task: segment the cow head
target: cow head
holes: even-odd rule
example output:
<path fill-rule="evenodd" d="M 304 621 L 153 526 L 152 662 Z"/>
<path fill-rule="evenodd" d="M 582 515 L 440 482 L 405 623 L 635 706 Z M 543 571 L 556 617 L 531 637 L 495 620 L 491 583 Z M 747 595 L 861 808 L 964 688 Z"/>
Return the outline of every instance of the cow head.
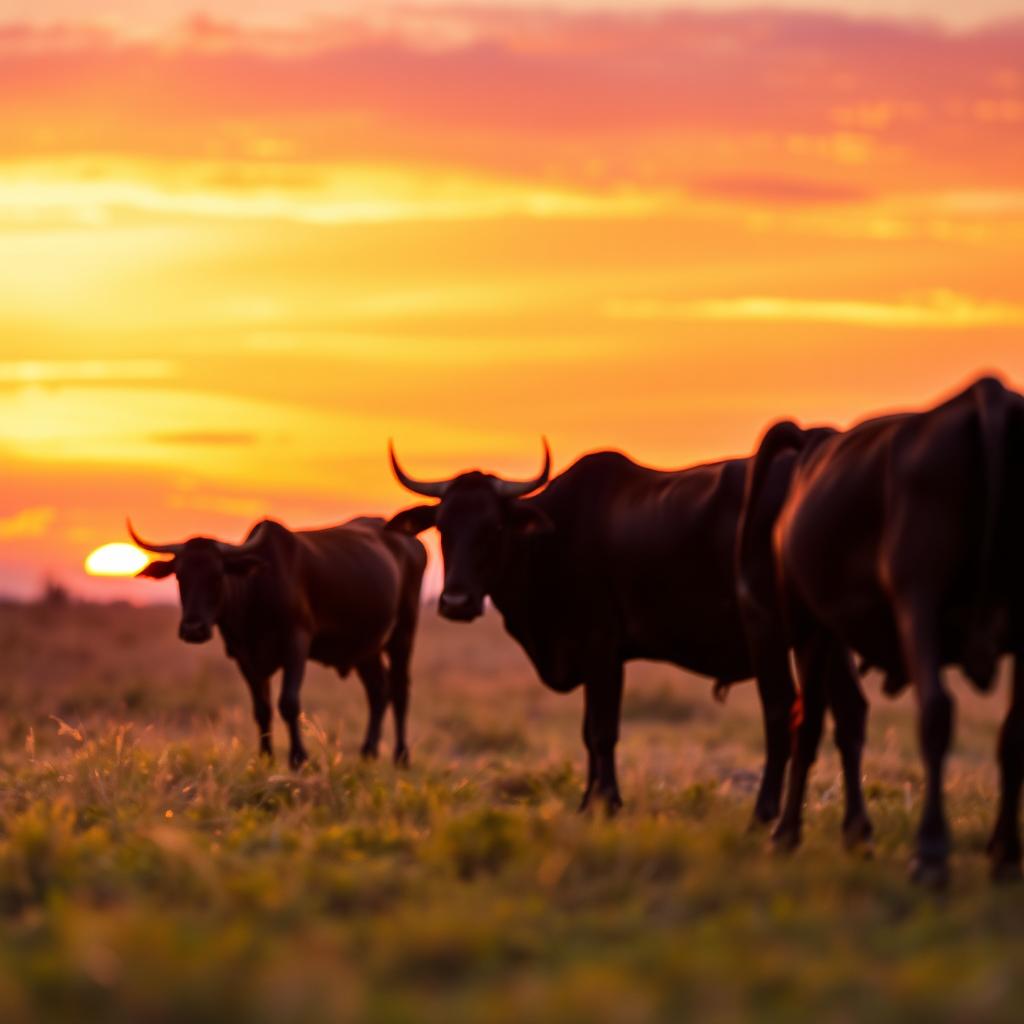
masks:
<path fill-rule="evenodd" d="M 439 499 L 437 504 L 415 506 L 396 515 L 387 528 L 416 534 L 434 525 L 439 530 L 444 564 L 444 586 L 439 602 L 441 616 L 458 621 L 471 621 L 482 614 L 484 599 L 490 592 L 508 554 L 510 542 L 515 536 L 552 529 L 552 524 L 543 511 L 521 499 L 545 485 L 550 476 L 550 450 L 544 441 L 544 466 L 538 477 L 525 481 L 510 481 L 477 471 L 464 473 L 449 480 L 428 482 L 412 479 L 400 468 L 392 446 L 389 450 L 392 469 L 399 482 L 413 493 Z"/>
<path fill-rule="evenodd" d="M 170 559 L 153 561 L 139 572 L 137 576 L 161 579 L 173 575 L 177 577 L 182 614 L 179 629 L 180 638 L 189 643 L 202 643 L 211 639 L 214 626 L 221 612 L 225 597 L 227 576 L 247 573 L 266 562 L 255 549 L 255 538 L 242 545 L 234 545 L 208 538 L 198 537 L 176 544 L 151 544 L 136 535 L 129 521 L 128 529 L 134 544 L 151 553 L 173 555 Z"/>

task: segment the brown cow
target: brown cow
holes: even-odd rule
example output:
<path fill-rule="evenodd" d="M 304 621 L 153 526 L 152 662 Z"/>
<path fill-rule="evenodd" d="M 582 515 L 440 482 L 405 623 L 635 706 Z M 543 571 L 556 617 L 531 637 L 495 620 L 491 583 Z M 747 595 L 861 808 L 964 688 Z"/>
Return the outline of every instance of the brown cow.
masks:
<path fill-rule="evenodd" d="M 128 524 L 133 541 L 148 552 L 173 555 L 172 559 L 152 562 L 137 575 L 155 578 L 177 576 L 182 612 L 178 636 L 192 644 L 210 640 L 217 625 L 228 653 L 237 663 L 251 691 L 262 753 L 272 757 L 270 677 L 279 669 L 284 669 L 278 708 L 290 731 L 290 765 L 297 769 L 307 758 L 299 729 L 299 692 L 308 658 L 332 667 L 345 677 L 354 667 L 364 686 L 370 714 L 361 753 L 367 757 L 377 756 L 383 714 L 391 700 L 395 724 L 395 762 L 408 761 L 405 727 L 410 680 L 409 668 L 427 552 L 417 540 L 383 529 L 383 518 L 359 518 L 338 527 L 294 532 L 269 519 L 258 523 L 240 546 L 200 536 L 175 544 L 154 544 L 141 540 Z"/>
<path fill-rule="evenodd" d="M 977 688 L 989 689 L 998 658 L 1008 652 L 1016 658 L 1012 701 L 1000 736 L 1001 803 L 989 848 L 995 877 L 1019 877 L 1022 865 L 1018 817 L 1024 762 L 1024 502 L 1024 399 L 992 378 L 984 378 L 927 412 L 879 417 L 805 447 L 793 464 L 788 493 L 775 526 L 775 566 L 788 620 L 789 639 L 797 651 L 804 708 L 779 835 L 797 840 L 806 778 L 815 753 L 826 698 L 833 706 L 838 726 L 863 739 L 863 712 L 850 695 L 852 672 L 834 670 L 849 648 L 886 674 L 886 692 L 895 693 L 912 681 L 920 708 L 920 740 L 926 771 L 926 793 L 913 870 L 916 879 L 939 886 L 948 879 L 949 832 L 943 808 L 943 768 L 953 731 L 953 704 L 940 672 L 945 665 L 960 665 Z M 765 450 L 757 460 L 778 458 L 778 451 Z M 859 776 L 859 761 L 847 775 Z"/>

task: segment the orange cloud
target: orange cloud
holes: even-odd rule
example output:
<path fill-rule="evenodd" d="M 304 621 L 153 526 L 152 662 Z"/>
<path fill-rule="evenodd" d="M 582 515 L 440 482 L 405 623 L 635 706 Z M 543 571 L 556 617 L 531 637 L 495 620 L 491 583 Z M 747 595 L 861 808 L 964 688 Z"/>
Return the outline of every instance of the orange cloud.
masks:
<path fill-rule="evenodd" d="M 23 509 L 18 512 L 6 517 L 0 518 L 0 540 L 9 540 L 21 538 L 36 537 L 44 535 L 54 520 L 57 512 L 53 507 L 45 506 L 38 506 Z"/>
<path fill-rule="evenodd" d="M 1024 304 L 990 303 L 951 293 L 939 292 L 921 299 L 893 303 L 864 300 L 838 299 L 801 299 L 774 297 L 744 297 L 728 299 L 707 299 L 685 302 L 631 300 L 610 304 L 611 315 L 630 319 L 666 319 L 753 322 L 763 321 L 827 323 L 894 329 L 916 329 L 927 328 L 944 330 L 991 326 L 1024 326 Z"/>
<path fill-rule="evenodd" d="M 262 30 L 198 18 L 172 37 L 133 41 L 93 28 L 8 26 L 0 35 L 0 112 L 6 128 L 0 147 L 7 158 L 95 153 L 250 162 L 283 161 L 431 162 L 500 175 L 528 175 L 553 187 L 569 183 L 698 186 L 750 157 L 764 181 L 796 174 L 812 191 L 862 189 L 849 167 L 868 160 L 882 185 L 910 189 L 1011 184 L 1024 143 L 1012 129 L 1024 107 L 1024 83 L 1018 73 L 1024 28 L 1012 25 L 954 34 L 935 27 L 793 12 L 599 14 L 494 10 L 350 16 L 301 28 Z"/>
<path fill-rule="evenodd" d="M 161 359 L 85 360 L 37 360 L 0 361 L 0 385 L 50 385 L 79 382 L 142 381 L 163 380 L 174 376 L 176 368 L 172 361 Z"/>

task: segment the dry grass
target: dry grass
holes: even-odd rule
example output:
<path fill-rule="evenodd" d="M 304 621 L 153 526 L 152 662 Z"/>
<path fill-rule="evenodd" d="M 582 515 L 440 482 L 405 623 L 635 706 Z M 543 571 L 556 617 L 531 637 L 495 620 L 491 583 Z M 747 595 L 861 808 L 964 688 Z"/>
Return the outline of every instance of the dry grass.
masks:
<path fill-rule="evenodd" d="M 612 822 L 575 814 L 581 786 L 580 697 L 548 694 L 493 618 L 470 627 L 445 624 L 427 614 L 414 668 L 411 770 L 356 759 L 364 714 L 359 684 L 313 669 L 303 692 L 313 763 L 298 775 L 258 761 L 245 689 L 217 642 L 197 650 L 178 643 L 173 609 L 5 607 L 0 619 L 0 1020 L 148 1021 L 671 1021 L 688 1019 L 1017 1021 L 1024 996 L 1024 890 L 990 888 L 982 851 L 996 792 L 991 750 L 1004 700 L 969 697 L 962 685 L 958 748 L 949 773 L 957 848 L 954 888 L 941 898 L 914 890 L 904 880 L 920 789 L 909 702 L 874 698 L 867 787 L 879 837 L 873 861 L 840 852 L 838 765 L 829 744 L 816 773 L 805 848 L 782 861 L 745 830 L 760 763 L 760 723 L 752 687 L 735 687 L 724 709 L 711 700 L 709 683 L 657 665 L 631 669 L 620 761 L 626 812 Z"/>

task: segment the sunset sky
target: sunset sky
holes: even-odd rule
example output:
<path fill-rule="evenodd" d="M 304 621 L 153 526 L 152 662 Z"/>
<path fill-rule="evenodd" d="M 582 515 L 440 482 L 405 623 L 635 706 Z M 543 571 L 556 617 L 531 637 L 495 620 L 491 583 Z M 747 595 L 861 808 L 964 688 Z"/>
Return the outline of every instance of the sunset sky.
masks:
<path fill-rule="evenodd" d="M 388 513 L 408 503 L 386 468 L 389 435 L 412 472 L 436 476 L 475 466 L 523 476 L 536 470 L 545 433 L 560 469 L 591 448 L 615 446 L 652 465 L 674 466 L 749 451 L 768 422 L 781 415 L 844 424 L 878 409 L 928 402 L 985 368 L 1024 386 L 1024 0 L 807 0 L 758 11 L 726 0 L 697 3 L 295 3 L 282 0 L 0 0 L 0 594 L 34 594 L 47 574 L 90 596 L 174 597 L 168 586 L 87 578 L 81 562 L 96 545 L 124 539 L 124 516 L 159 540 L 201 532 L 235 540 L 266 513 L 295 526 L 320 525 L 362 512 Z"/>

